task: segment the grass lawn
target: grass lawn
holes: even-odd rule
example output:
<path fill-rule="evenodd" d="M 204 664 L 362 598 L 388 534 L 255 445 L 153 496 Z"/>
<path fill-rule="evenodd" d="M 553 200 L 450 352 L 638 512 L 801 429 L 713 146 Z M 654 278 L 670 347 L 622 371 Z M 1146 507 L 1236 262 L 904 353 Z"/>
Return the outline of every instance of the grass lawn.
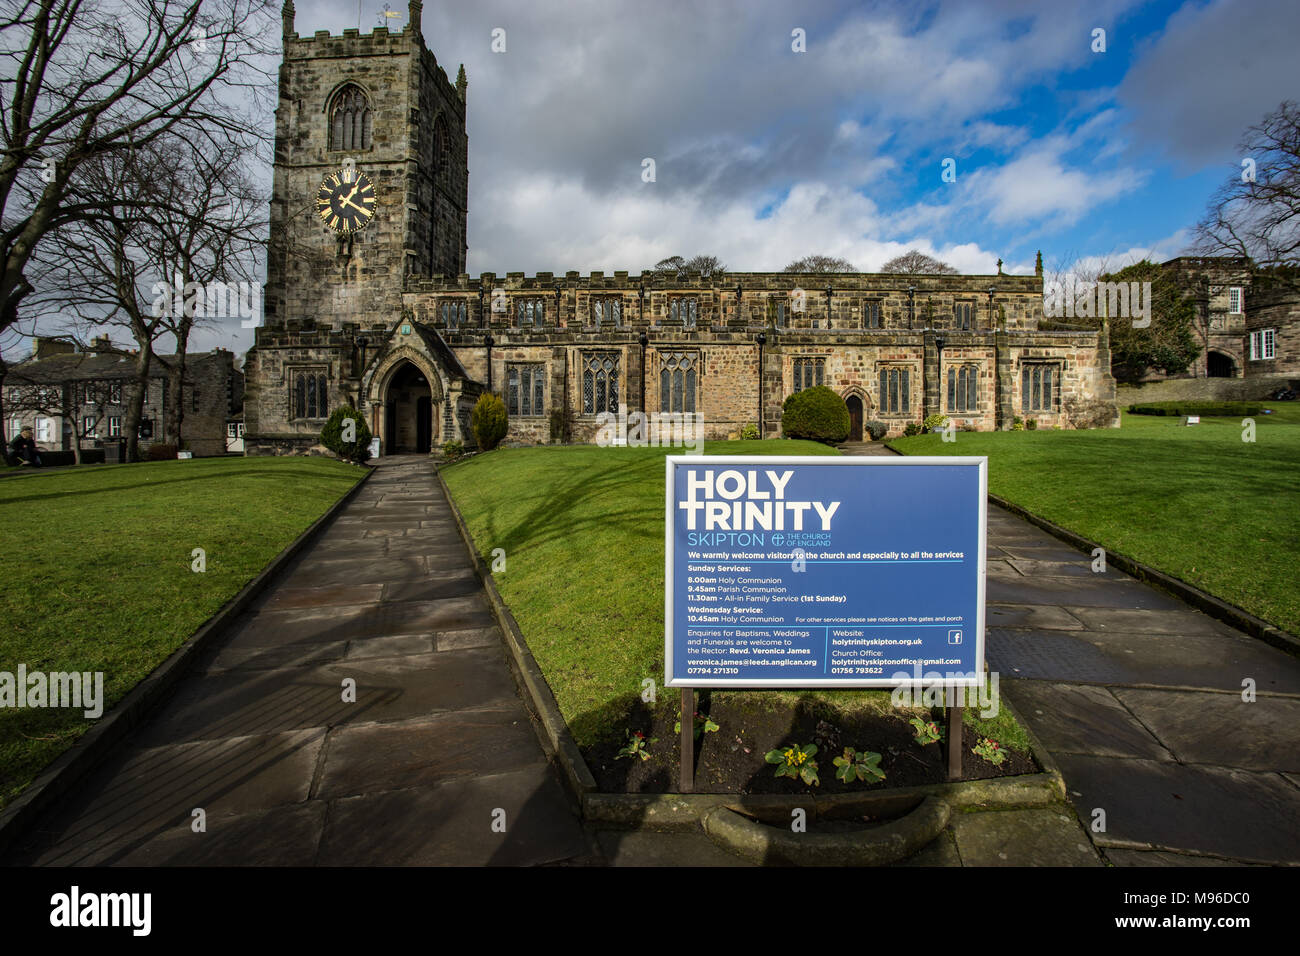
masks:
<path fill-rule="evenodd" d="M 362 476 L 360 469 L 340 462 L 314 458 L 221 458 L 88 467 L 0 478 L 0 573 L 4 639 L 0 651 L 0 670 L 15 674 L 20 663 L 30 672 L 104 671 L 105 711 L 145 677 Z M 92 724 L 80 710 L 0 708 L 0 807 L 12 799 Z M 206 551 L 206 571 L 198 574 L 190 568 L 195 547 Z"/>
<path fill-rule="evenodd" d="M 938 433 L 890 441 L 902 453 L 916 455 L 988 455 L 990 491 L 1102 545 L 1110 552 L 1124 554 L 1173 575 L 1293 633 L 1300 633 L 1300 589 L 1295 585 L 1300 558 L 1300 402 L 1262 403 L 1274 413 L 1256 415 L 1256 441 L 1243 442 L 1242 418 L 1202 418 L 1200 425 L 1184 426 L 1178 418 L 1123 414 L 1120 430 L 957 433 L 955 442 L 945 444 Z"/>
<path fill-rule="evenodd" d="M 443 476 L 485 561 L 496 547 L 506 550 L 507 570 L 495 576 L 500 591 L 518 621 L 579 746 L 588 747 L 609 736 L 622 737 L 628 716 L 640 699 L 643 679 L 652 678 L 659 687 L 658 706 L 676 708 L 679 694 L 663 689 L 664 541 L 664 449 L 574 446 L 503 449 L 443 469 Z M 882 712 L 890 708 L 887 691 L 732 691 L 713 693 L 714 700 L 742 694 L 752 706 L 785 706 L 810 699 L 844 710 L 867 708 Z M 708 442 L 705 454 L 784 455 L 839 454 L 835 449 L 809 441 Z M 1014 747 L 1026 749 L 1024 735 L 1004 711 L 983 730 Z"/>

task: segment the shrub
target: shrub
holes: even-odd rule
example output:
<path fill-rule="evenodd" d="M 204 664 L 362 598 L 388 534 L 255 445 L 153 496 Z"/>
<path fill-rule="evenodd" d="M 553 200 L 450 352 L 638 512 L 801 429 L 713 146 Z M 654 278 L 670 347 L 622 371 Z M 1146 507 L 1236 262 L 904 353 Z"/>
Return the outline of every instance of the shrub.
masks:
<path fill-rule="evenodd" d="M 1135 414 L 1178 417 L 1189 415 L 1231 417 L 1253 416 L 1262 413 L 1262 406 L 1251 402 L 1209 401 L 1170 401 L 1130 405 L 1129 412 Z"/>
<path fill-rule="evenodd" d="M 864 429 L 873 441 L 878 441 L 885 437 L 889 430 L 889 424 L 876 420 L 873 420 L 864 422 Z"/>
<path fill-rule="evenodd" d="M 1036 430 L 1038 426 L 1038 423 L 1036 419 L 1030 418 L 1025 421 L 1026 430 Z"/>
<path fill-rule="evenodd" d="M 904 427 L 904 437 L 910 437 L 922 434 L 922 427 L 920 423 L 910 422 Z"/>
<path fill-rule="evenodd" d="M 146 459 L 151 461 L 166 460 L 175 460 L 177 457 L 177 445 L 169 443 L 155 443 L 150 445 L 146 455 Z"/>
<path fill-rule="evenodd" d="M 344 460 L 363 464 L 370 456 L 369 446 L 372 438 L 370 430 L 361 413 L 346 405 L 335 409 L 321 432 L 321 444 Z M 354 423 L 351 430 L 355 441 L 348 442 L 344 440 L 345 424 L 350 419 Z"/>
<path fill-rule="evenodd" d="M 926 417 L 921 424 L 923 434 L 943 429 L 948 424 L 948 416 L 940 413 L 936 413 Z"/>
<path fill-rule="evenodd" d="M 464 456 L 464 447 L 463 442 L 456 440 L 449 440 L 443 444 L 442 449 L 444 457 L 449 461 L 455 461 Z"/>
<path fill-rule="evenodd" d="M 740 440 L 756 440 L 760 437 L 758 428 L 756 424 L 750 423 L 742 427 L 739 434 Z"/>
<path fill-rule="evenodd" d="M 477 401 L 471 413 L 471 425 L 481 450 L 488 451 L 496 447 L 504 437 L 507 431 L 507 415 L 504 403 L 498 395 L 484 392 Z"/>
<path fill-rule="evenodd" d="M 844 441 L 848 436 L 850 428 L 850 416 L 846 405 L 833 390 L 825 386 L 813 386 L 790 395 L 784 402 L 782 416 L 782 430 L 786 438 L 801 438 L 832 444 Z"/>

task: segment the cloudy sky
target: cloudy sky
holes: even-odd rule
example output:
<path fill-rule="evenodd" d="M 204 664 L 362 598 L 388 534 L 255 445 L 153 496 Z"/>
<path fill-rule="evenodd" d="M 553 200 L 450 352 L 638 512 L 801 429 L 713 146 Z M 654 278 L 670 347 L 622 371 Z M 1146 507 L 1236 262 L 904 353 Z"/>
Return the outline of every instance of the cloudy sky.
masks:
<path fill-rule="evenodd" d="M 1050 269 L 1089 256 L 1117 266 L 1141 257 L 1169 258 L 1187 250 L 1192 228 L 1218 183 L 1239 172 L 1241 132 L 1287 98 L 1300 98 L 1294 43 L 1300 32 L 1300 5 L 1295 0 L 1022 2 L 857 3 L 771 0 L 571 0 L 565 3 L 530 0 L 425 1 L 423 35 L 450 77 L 463 62 L 469 77 L 469 272 L 640 270 L 669 255 L 716 254 L 733 270 L 779 270 L 795 257 L 815 252 L 845 257 L 866 272 L 912 246 L 937 255 L 964 272 L 994 273 L 999 256 L 1008 272 L 1030 273 L 1039 248 Z M 297 32 L 377 26 L 385 0 L 297 0 Z M 222 328 L 203 335 L 196 345 L 247 348 L 252 332 Z M 405 23 L 405 0 L 387 0 L 403 17 L 388 20 L 395 30 Z M 493 31 L 505 30 L 505 52 L 492 51 Z M 645 158 L 655 160 L 655 182 L 642 181 Z M 805 36 L 806 52 L 794 51 L 796 29 Z M 956 181 L 941 176 L 950 158 Z"/>

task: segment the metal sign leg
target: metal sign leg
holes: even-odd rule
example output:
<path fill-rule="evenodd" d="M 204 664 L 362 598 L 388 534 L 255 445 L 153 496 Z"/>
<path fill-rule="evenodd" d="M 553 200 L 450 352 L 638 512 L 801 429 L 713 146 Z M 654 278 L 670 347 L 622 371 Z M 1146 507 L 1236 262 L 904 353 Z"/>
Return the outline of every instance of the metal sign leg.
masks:
<path fill-rule="evenodd" d="M 694 771 L 694 689 L 684 688 L 681 693 L 680 746 L 680 793 L 693 793 Z"/>

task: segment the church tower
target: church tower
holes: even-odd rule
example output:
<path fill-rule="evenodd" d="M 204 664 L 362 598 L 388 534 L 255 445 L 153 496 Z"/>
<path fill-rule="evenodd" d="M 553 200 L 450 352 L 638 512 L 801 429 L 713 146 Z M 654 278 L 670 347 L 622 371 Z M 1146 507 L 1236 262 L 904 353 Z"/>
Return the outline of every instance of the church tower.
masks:
<path fill-rule="evenodd" d="M 250 363 L 247 430 L 256 453 L 299 452 L 314 444 L 330 409 L 357 402 L 356 382 L 365 354 L 365 342 L 401 319 L 404 286 L 409 276 L 456 276 L 464 272 L 467 246 L 468 147 L 465 124 L 467 84 L 462 70 L 454 83 L 425 46 L 421 32 L 421 1 L 411 0 L 407 26 L 395 34 L 383 26 L 364 36 L 357 29 L 301 37 L 294 31 L 294 2 L 287 0 L 282 10 L 284 57 L 280 66 L 264 322 L 256 331 Z"/>

